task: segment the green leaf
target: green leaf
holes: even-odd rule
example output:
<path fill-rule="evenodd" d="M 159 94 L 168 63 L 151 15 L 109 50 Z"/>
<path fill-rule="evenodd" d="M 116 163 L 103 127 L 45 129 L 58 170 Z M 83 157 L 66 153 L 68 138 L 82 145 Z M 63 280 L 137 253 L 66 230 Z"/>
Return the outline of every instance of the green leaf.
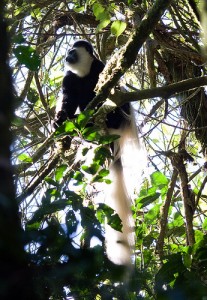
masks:
<path fill-rule="evenodd" d="M 72 9 L 76 12 L 80 13 L 85 11 L 85 7 L 84 6 L 78 7 L 79 6 L 75 7 Z"/>
<path fill-rule="evenodd" d="M 126 23 L 122 21 L 118 20 L 117 20 L 113 22 L 111 26 L 111 30 L 112 34 L 116 36 L 117 37 L 118 37 L 123 33 L 126 28 Z"/>
<path fill-rule="evenodd" d="M 94 4 L 92 10 L 93 8 L 93 13 L 96 18 L 96 20 L 101 20 L 102 15 L 105 10 L 105 9 L 101 4 L 97 3 Z"/>
<path fill-rule="evenodd" d="M 178 227 L 176 226 L 171 226 L 171 222 L 169 225 L 169 230 L 168 228 L 167 235 L 169 236 L 173 236 L 177 238 L 179 237 L 183 237 L 185 234 L 185 229 L 183 225 Z"/>
<path fill-rule="evenodd" d="M 195 230 L 195 239 L 196 243 L 200 243 L 203 239 L 204 235 L 205 234 L 198 230 Z"/>
<path fill-rule="evenodd" d="M 116 213 L 114 214 L 108 214 L 107 217 L 107 224 L 113 228 L 114 229 L 118 231 L 122 232 L 122 222 L 118 214 Z"/>
<path fill-rule="evenodd" d="M 190 268 L 192 264 L 192 255 L 188 254 L 189 253 L 184 253 L 182 254 L 183 258 L 183 261 L 184 265 L 186 268 Z"/>
<path fill-rule="evenodd" d="M 27 163 L 32 163 L 32 158 L 26 154 L 24 153 L 23 153 L 19 155 L 18 158 L 19 160 L 24 162 Z"/>
<path fill-rule="evenodd" d="M 77 181 L 78 182 L 74 185 L 79 185 L 83 183 L 84 174 L 79 171 L 76 171 L 73 176 L 73 179 Z"/>
<path fill-rule="evenodd" d="M 51 185 L 58 187 L 59 185 L 55 180 L 48 176 L 49 177 L 45 177 L 45 181 Z"/>
<path fill-rule="evenodd" d="M 160 212 L 160 206 L 162 205 L 158 204 L 156 205 L 154 205 L 153 208 L 148 211 L 145 216 L 145 220 L 149 222 L 148 223 L 152 224 L 153 221 L 156 220 L 156 222 Z"/>
<path fill-rule="evenodd" d="M 111 135 L 101 136 L 100 139 L 100 143 L 104 145 L 109 144 L 120 138 L 120 135 L 117 135 L 113 134 L 115 135 Z"/>
<path fill-rule="evenodd" d="M 25 42 L 25 38 L 23 37 L 22 33 L 18 33 L 17 35 L 13 35 L 12 38 L 12 42 L 16 44 L 20 44 Z"/>
<path fill-rule="evenodd" d="M 144 187 L 140 190 L 139 197 L 147 196 L 153 194 L 157 191 L 157 189 L 154 185 L 153 187 L 143 186 Z"/>
<path fill-rule="evenodd" d="M 87 156 L 86 155 L 90 149 L 86 147 L 84 149 L 83 147 L 82 154 L 83 156 Z"/>
<path fill-rule="evenodd" d="M 15 116 L 15 117 L 12 121 L 12 125 L 17 126 L 18 127 L 23 125 L 24 123 L 23 119 L 21 117 Z"/>
<path fill-rule="evenodd" d="M 76 130 L 75 132 L 76 127 L 74 123 L 71 121 L 65 121 L 62 125 L 57 128 L 54 134 L 55 137 L 59 137 L 58 136 L 63 134 L 66 133 L 71 134 L 69 135 L 76 134 Z"/>
<path fill-rule="evenodd" d="M 24 65 L 29 69 L 32 71 L 36 71 L 39 69 L 41 61 L 39 55 L 37 54 L 35 49 L 30 46 L 27 46 L 22 45 L 18 46 L 13 50 L 14 54 L 20 63 Z"/>
<path fill-rule="evenodd" d="M 81 167 L 83 171 L 89 174 L 94 175 L 95 175 L 100 167 L 98 164 L 94 163 L 89 166 L 84 165 Z"/>
<path fill-rule="evenodd" d="M 41 221 L 37 221 L 39 222 L 34 222 L 30 224 L 29 222 L 27 225 L 26 226 L 26 230 L 30 230 L 29 231 L 40 229 L 39 228 L 41 224 Z M 32 221 L 28 221 L 30 222 Z"/>
<path fill-rule="evenodd" d="M 55 172 L 55 177 L 56 181 L 60 181 L 62 178 L 64 173 L 67 168 L 67 165 L 60 165 L 62 166 L 58 166 Z"/>
<path fill-rule="evenodd" d="M 64 191 L 65 196 L 66 196 L 68 201 L 70 201 L 73 207 L 73 210 L 76 211 L 81 208 L 79 207 L 81 206 L 82 208 L 82 202 L 83 200 L 79 195 L 72 191 L 66 190 L 68 191 Z"/>
<path fill-rule="evenodd" d="M 108 12 L 101 4 L 97 3 L 96 2 L 93 6 L 93 12 L 96 18 L 96 20 L 100 20 L 101 21 L 110 19 L 109 13 Z"/>
<path fill-rule="evenodd" d="M 168 185 L 169 180 L 167 178 L 165 175 L 158 171 L 155 172 L 150 175 L 152 184 L 154 187 L 154 185 L 160 188 L 160 189 L 167 185 Z"/>
<path fill-rule="evenodd" d="M 95 219 L 96 221 L 95 214 L 94 208 L 92 205 L 87 207 L 82 207 L 81 212 L 81 226 L 89 229 L 90 227 L 90 230 L 84 230 L 83 234 L 86 236 L 89 234 L 90 235 L 92 235 L 93 229 L 91 225 L 94 224 Z"/>
<path fill-rule="evenodd" d="M 96 32 L 99 32 L 100 31 L 109 25 L 111 21 L 109 20 L 111 19 L 104 19 L 101 21 L 100 22 L 96 29 Z"/>
<path fill-rule="evenodd" d="M 140 197 L 136 200 L 136 204 L 137 204 L 139 208 L 143 208 L 147 206 L 159 198 L 160 194 L 161 193 L 156 192 L 156 193 L 151 194 L 147 196 Z"/>
<path fill-rule="evenodd" d="M 43 220 L 44 216 L 49 214 L 49 215 L 58 211 L 65 209 L 66 206 L 71 205 L 71 201 L 70 200 L 62 199 L 61 200 L 57 200 L 52 202 L 53 203 L 46 203 L 46 205 L 43 201 L 43 205 L 36 211 L 35 212 L 32 218 L 28 223 L 28 229 L 31 225 L 33 229 L 33 224 L 37 222 L 39 222 Z"/>
<path fill-rule="evenodd" d="M 67 121 L 64 123 L 65 127 L 65 132 L 69 133 L 74 131 L 74 130 L 76 127 L 74 123 L 70 121 Z"/>
<path fill-rule="evenodd" d="M 103 170 L 100 170 L 98 174 L 93 178 L 93 182 L 105 182 L 105 181 L 104 177 L 108 175 L 109 174 L 109 170 L 105 169 L 101 169 Z"/>
<path fill-rule="evenodd" d="M 109 179 L 104 179 L 104 182 L 107 184 L 111 184 L 113 182 Z"/>
<path fill-rule="evenodd" d="M 84 139 L 90 141 L 98 141 L 100 137 L 100 135 L 97 128 L 95 127 L 88 127 L 84 129 L 82 133 Z"/>
<path fill-rule="evenodd" d="M 104 169 L 100 170 L 100 172 L 98 174 L 103 177 L 110 175 L 109 174 L 109 170 L 105 169 Z"/>
<path fill-rule="evenodd" d="M 96 214 L 96 216 L 98 220 L 101 224 L 105 224 L 105 219 L 106 217 L 102 209 L 97 209 Z"/>
<path fill-rule="evenodd" d="M 94 162 L 99 163 L 97 164 L 103 165 L 107 158 L 108 159 L 112 158 L 112 156 L 110 150 L 108 148 L 104 147 L 101 146 L 101 147 L 96 148 L 94 152 L 95 154 L 94 158 Z"/>
<path fill-rule="evenodd" d="M 172 282 L 175 278 L 175 274 L 184 272 L 186 269 L 184 265 L 183 266 L 182 256 L 180 253 L 176 253 L 178 254 L 174 254 L 167 257 L 168 261 L 164 264 L 163 265 L 158 272 L 155 277 L 156 287 L 159 290 L 164 284 Z"/>
<path fill-rule="evenodd" d="M 178 227 L 183 226 L 184 222 L 182 215 L 178 212 L 176 212 L 174 216 L 174 220 L 170 223 L 168 225 L 170 230 L 171 228 L 173 229 L 174 227 Z"/>
<path fill-rule="evenodd" d="M 80 113 L 77 118 L 76 121 L 76 122 L 79 126 L 80 130 L 82 128 L 84 128 L 91 118 L 93 114 L 93 110 L 87 110 L 85 111 Z"/>
<path fill-rule="evenodd" d="M 107 26 L 111 21 L 110 20 L 110 16 L 108 12 L 101 4 L 97 3 L 96 2 L 93 6 L 93 12 L 96 18 L 96 20 L 99 20 L 100 22 L 98 26 L 97 27 L 96 32 L 100 31 L 101 30 Z"/>
<path fill-rule="evenodd" d="M 107 220 L 107 224 L 113 228 L 114 229 L 121 232 L 122 230 L 122 223 L 120 218 L 118 214 L 110 207 L 105 204 L 101 203 L 98 208 L 97 211 L 97 217 L 101 224 L 105 219 L 106 216 Z M 104 216 L 105 214 L 105 218 Z"/>
<path fill-rule="evenodd" d="M 202 228 L 205 230 L 207 230 L 207 218 L 205 218 L 203 224 L 202 223 Z"/>

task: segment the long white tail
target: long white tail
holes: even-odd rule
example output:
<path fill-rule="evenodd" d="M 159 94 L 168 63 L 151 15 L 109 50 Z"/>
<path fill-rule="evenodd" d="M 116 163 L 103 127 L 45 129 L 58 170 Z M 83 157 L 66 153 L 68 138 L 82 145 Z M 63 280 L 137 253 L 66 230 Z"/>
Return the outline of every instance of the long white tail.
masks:
<path fill-rule="evenodd" d="M 112 182 L 107 188 L 106 198 L 105 202 L 116 211 L 122 221 L 122 232 L 116 231 L 108 225 L 106 225 L 106 249 L 107 255 L 112 262 L 119 265 L 126 265 L 130 266 L 132 263 L 132 256 L 135 242 L 134 225 L 131 209 L 131 196 L 134 192 L 134 189 L 139 186 L 142 169 L 140 155 L 140 145 L 134 120 L 132 120 L 118 130 L 110 130 L 111 133 L 115 133 L 121 136 L 115 144 L 114 149 L 115 158 L 110 167 L 111 178 Z"/>

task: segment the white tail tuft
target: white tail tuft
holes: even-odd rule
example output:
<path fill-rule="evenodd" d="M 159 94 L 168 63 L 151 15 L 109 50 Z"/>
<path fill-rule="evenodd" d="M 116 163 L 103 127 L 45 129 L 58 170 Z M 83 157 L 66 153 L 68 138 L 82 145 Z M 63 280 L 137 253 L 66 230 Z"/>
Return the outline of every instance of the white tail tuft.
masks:
<path fill-rule="evenodd" d="M 124 180 L 121 163 L 118 159 L 117 161 L 111 164 L 110 170 L 111 176 L 113 181 L 107 189 L 106 204 L 113 208 L 120 218 L 122 222 L 122 232 L 117 231 L 110 226 L 106 224 L 106 250 L 108 258 L 114 263 L 120 265 L 130 265 L 131 263 L 132 250 L 134 245 L 134 237 L 133 222 L 131 214 L 130 202 L 123 178 Z"/>
<path fill-rule="evenodd" d="M 134 195 L 135 189 L 139 188 L 141 181 L 141 176 L 144 165 L 144 159 L 140 152 L 142 152 L 135 123 L 132 111 L 131 116 L 132 120 L 123 127 L 118 129 L 119 130 L 110 129 L 110 134 L 119 134 L 120 136 L 119 140 L 115 142 L 114 149 L 114 160 L 110 167 L 110 171 L 112 183 L 107 188 L 105 203 L 116 211 L 122 221 L 122 232 L 116 231 L 108 225 L 106 225 L 106 251 L 109 258 L 113 263 L 120 265 L 126 265 L 130 266 L 132 263 L 133 250 L 135 243 L 134 224 L 131 209 L 131 196 Z"/>

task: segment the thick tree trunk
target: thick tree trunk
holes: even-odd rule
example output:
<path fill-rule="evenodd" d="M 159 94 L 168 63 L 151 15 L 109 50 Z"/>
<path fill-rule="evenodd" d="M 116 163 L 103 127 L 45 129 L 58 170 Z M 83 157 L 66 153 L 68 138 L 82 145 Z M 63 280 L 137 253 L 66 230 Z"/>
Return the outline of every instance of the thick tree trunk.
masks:
<path fill-rule="evenodd" d="M 8 66 L 8 41 L 6 25 L 5 23 L 3 14 L 4 10 L 4 1 L 0 1 L 0 6 L 0 299 L 8 300 L 15 299 L 35 299 L 31 286 L 26 259 L 22 241 L 22 233 L 18 215 L 18 207 L 15 198 L 15 191 L 13 181 L 13 174 L 12 170 L 10 149 L 12 140 L 11 133 L 9 129 L 13 115 L 13 106 L 12 83 L 10 70 Z"/>

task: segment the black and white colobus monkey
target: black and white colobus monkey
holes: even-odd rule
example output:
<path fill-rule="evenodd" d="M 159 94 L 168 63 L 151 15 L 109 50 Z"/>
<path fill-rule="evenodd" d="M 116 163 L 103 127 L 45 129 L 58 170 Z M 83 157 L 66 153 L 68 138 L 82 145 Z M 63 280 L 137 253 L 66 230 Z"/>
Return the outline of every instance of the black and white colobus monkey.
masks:
<path fill-rule="evenodd" d="M 63 97 L 60 110 L 56 113 L 55 120 L 55 125 L 61 125 L 67 118 L 71 119 L 74 118 L 76 110 L 79 106 L 80 111 L 83 111 L 89 103 L 95 96 L 94 90 L 99 78 L 99 74 L 104 70 L 104 64 L 93 55 L 93 49 L 92 45 L 88 42 L 84 40 L 80 40 L 75 42 L 72 48 L 68 52 L 66 58 L 66 65 L 68 70 L 63 80 L 62 87 L 63 93 Z M 116 129 L 120 128 L 121 124 L 127 120 L 124 118 L 123 111 L 128 115 L 130 111 L 129 104 L 124 104 L 121 108 L 117 108 L 112 112 L 108 114 L 106 122 L 107 127 Z"/>
<path fill-rule="evenodd" d="M 121 265 L 129 265 L 131 262 L 131 252 L 134 242 L 132 216 L 131 218 L 130 201 L 124 183 L 121 157 L 124 151 L 124 143 L 130 141 L 130 143 L 136 144 L 137 142 L 137 136 L 130 121 L 130 104 L 126 104 L 121 107 L 117 107 L 110 113 L 107 116 L 106 124 L 110 132 L 122 135 L 118 141 L 118 145 L 114 145 L 115 158 L 110 167 L 112 175 L 112 184 L 107 189 L 111 190 L 109 195 L 106 195 L 106 203 L 114 209 L 119 215 L 122 221 L 123 226 L 122 233 L 118 232 L 107 226 L 106 231 L 106 249 L 109 259 L 115 263 Z M 67 118 L 73 119 L 77 108 L 79 107 L 80 111 L 84 110 L 88 104 L 95 96 L 94 90 L 99 78 L 99 75 L 104 68 L 104 64 L 93 55 L 93 48 L 91 44 L 84 40 L 78 40 L 68 52 L 66 58 L 66 65 L 68 70 L 63 80 L 62 88 L 63 90 L 63 96 L 61 105 L 56 112 L 55 120 L 56 127 L 62 124 Z M 136 141 L 134 142 L 134 137 Z"/>

